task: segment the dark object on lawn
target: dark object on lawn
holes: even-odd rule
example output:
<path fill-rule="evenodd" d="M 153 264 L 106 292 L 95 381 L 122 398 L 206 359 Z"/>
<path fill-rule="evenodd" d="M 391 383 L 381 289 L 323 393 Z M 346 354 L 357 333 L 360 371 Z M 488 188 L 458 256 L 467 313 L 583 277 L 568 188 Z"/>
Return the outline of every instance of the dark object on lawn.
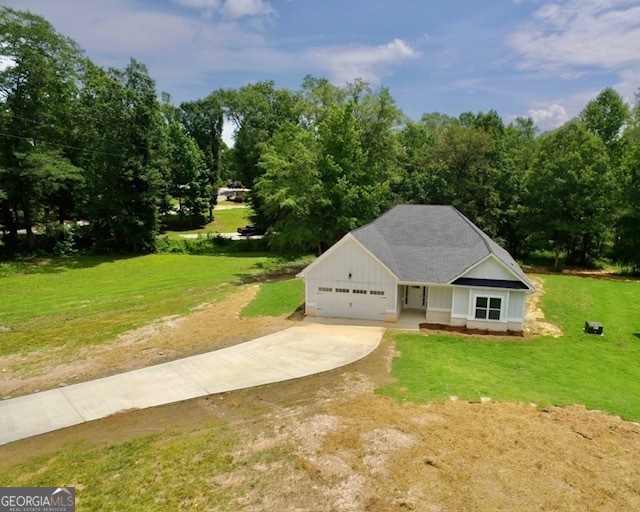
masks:
<path fill-rule="evenodd" d="M 238 233 L 243 236 L 248 236 L 263 235 L 265 234 L 265 230 L 257 228 L 256 226 L 252 225 L 247 225 L 247 226 L 236 229 Z"/>
<path fill-rule="evenodd" d="M 602 324 L 598 322 L 594 322 L 586 321 L 585 324 L 584 331 L 589 334 L 603 335 L 603 326 Z"/>

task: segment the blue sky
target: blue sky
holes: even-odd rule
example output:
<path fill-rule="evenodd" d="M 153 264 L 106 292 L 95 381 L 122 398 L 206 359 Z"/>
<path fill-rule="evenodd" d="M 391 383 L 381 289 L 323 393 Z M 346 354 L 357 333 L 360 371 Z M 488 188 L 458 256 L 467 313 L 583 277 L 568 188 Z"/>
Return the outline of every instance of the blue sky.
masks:
<path fill-rule="evenodd" d="M 640 2 L 636 0 L 248 0 L 5 0 L 2 4 L 44 15 L 60 32 L 76 40 L 94 62 L 104 66 L 124 67 L 131 56 L 147 64 L 160 90 L 170 93 L 176 103 L 201 98 L 220 87 L 239 87 L 259 80 L 274 80 L 278 86 L 298 89 L 305 75 L 324 76 L 339 85 L 360 77 L 375 86 L 387 86 L 405 115 L 418 120 L 423 113 L 438 112 L 456 116 L 463 112 L 497 110 L 507 123 L 517 116 L 532 117 L 542 131 L 554 128 L 573 117 L 605 87 L 612 86 L 630 103 L 640 85 Z"/>

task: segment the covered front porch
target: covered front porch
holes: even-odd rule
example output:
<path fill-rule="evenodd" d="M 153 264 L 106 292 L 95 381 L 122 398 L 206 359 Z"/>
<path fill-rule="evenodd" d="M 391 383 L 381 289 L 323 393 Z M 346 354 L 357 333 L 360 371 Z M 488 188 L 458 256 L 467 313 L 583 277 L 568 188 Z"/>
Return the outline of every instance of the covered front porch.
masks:
<path fill-rule="evenodd" d="M 450 324 L 451 320 L 453 289 L 449 286 L 443 286 L 424 283 L 400 283 L 398 286 L 398 312 L 399 316 L 406 314 L 411 315 L 412 318 L 420 318 L 420 323 L 425 323 Z"/>

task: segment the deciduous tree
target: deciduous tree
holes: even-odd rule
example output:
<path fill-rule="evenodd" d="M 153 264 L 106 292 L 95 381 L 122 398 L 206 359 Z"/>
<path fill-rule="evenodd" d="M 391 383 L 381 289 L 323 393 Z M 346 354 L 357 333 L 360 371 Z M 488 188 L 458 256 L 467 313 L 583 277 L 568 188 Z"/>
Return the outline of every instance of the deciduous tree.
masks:
<path fill-rule="evenodd" d="M 72 193 L 69 187 L 78 179 L 77 170 L 68 159 L 75 150 L 68 145 L 73 127 L 74 104 L 78 89 L 78 77 L 82 59 L 81 52 L 76 43 L 60 34 L 41 16 L 4 7 L 0 11 L 0 54 L 6 65 L 0 72 L 0 101 L 2 108 L 0 119 L 0 189 L 4 190 L 0 205 L 4 225 L 9 233 L 9 244 L 16 244 L 18 227 L 26 228 L 28 246 L 33 246 L 33 227 L 35 223 L 48 221 L 47 214 L 50 210 L 61 214 L 63 206 L 74 210 Z"/>
<path fill-rule="evenodd" d="M 531 233 L 543 242 L 550 241 L 554 252 L 556 271 L 560 268 L 561 251 L 580 246 L 584 251 L 585 259 L 589 257 L 588 251 L 598 245 L 593 243 L 602 239 L 610 228 L 615 185 L 609 164 L 609 159 L 605 145 L 601 139 L 589 131 L 583 122 L 571 121 L 556 130 L 541 137 L 539 151 L 527 175 L 529 226 Z"/>

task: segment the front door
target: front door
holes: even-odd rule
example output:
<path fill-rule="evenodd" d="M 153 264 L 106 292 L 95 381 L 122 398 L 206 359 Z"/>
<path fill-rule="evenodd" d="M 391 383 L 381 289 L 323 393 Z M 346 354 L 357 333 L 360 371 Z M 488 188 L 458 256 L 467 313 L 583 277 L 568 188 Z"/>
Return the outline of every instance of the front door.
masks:
<path fill-rule="evenodd" d="M 404 308 L 411 309 L 426 309 L 426 294 L 427 290 L 425 286 L 406 285 L 405 304 Z"/>

